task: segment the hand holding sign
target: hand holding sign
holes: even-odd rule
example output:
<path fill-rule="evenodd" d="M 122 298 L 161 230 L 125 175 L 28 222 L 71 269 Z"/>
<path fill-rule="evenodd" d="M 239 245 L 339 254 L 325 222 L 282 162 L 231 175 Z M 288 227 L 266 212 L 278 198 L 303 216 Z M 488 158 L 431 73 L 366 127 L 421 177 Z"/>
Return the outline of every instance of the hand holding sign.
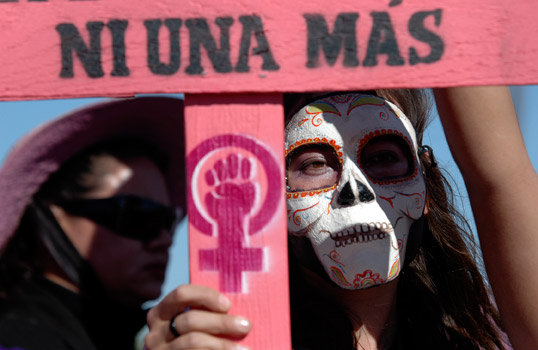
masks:
<path fill-rule="evenodd" d="M 235 343 L 230 339 L 238 339 L 244 337 L 250 329 L 250 322 L 242 317 L 228 314 L 230 307 L 230 300 L 223 295 L 210 288 L 198 285 L 182 285 L 170 293 L 157 305 L 149 311 L 147 319 L 150 331 L 146 337 L 144 349 L 149 350 L 160 349 L 164 344 L 174 349 L 192 349 L 192 344 L 196 344 L 198 348 L 211 349 L 238 349 Z M 171 321 L 174 320 L 174 327 L 180 337 L 172 337 L 170 333 Z"/>

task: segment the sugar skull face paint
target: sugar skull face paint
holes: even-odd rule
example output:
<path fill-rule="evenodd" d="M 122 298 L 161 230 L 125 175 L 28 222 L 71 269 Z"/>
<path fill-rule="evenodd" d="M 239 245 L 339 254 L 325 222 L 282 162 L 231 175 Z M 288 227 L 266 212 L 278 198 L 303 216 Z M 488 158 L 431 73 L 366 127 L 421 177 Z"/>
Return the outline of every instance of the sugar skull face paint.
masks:
<path fill-rule="evenodd" d="M 425 184 L 418 157 L 416 136 L 411 122 L 395 105 L 376 96 L 353 94 L 346 94 L 323 98 L 307 105 L 293 116 L 286 128 L 287 192 L 288 226 L 289 234 L 308 236 L 319 260 L 332 280 L 341 287 L 349 289 L 361 289 L 391 281 L 398 276 L 405 254 L 407 240 L 411 224 L 422 216 L 425 203 Z"/>

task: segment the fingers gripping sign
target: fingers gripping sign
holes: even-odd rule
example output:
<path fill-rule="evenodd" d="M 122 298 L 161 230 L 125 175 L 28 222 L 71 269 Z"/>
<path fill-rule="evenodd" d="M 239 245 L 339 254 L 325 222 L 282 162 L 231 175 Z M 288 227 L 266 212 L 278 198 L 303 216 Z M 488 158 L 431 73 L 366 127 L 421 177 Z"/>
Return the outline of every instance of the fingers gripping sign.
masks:
<path fill-rule="evenodd" d="M 182 285 L 170 293 L 156 306 L 148 312 L 147 320 L 150 330 L 145 339 L 145 350 L 172 349 L 232 349 L 236 350 L 241 348 L 233 340 L 242 339 L 250 329 L 250 322 L 243 317 L 228 314 L 230 307 L 230 300 L 223 295 L 210 288 L 196 285 Z M 170 326 L 173 322 L 175 335 Z"/>
<path fill-rule="evenodd" d="M 251 160 L 238 154 L 230 154 L 225 158 L 217 160 L 213 169 L 206 171 L 205 178 L 207 185 L 214 186 L 212 191 L 205 195 L 205 203 L 208 213 L 214 221 L 216 228 L 220 249 L 208 250 L 200 250 L 200 260 L 201 268 L 205 270 L 218 270 L 222 276 L 220 280 L 220 289 L 227 292 L 241 292 L 242 278 L 242 271 L 262 271 L 263 252 L 262 248 L 244 248 L 245 238 L 248 231 L 248 218 L 253 209 L 257 193 L 256 184 L 252 179 L 254 172 L 251 165 Z"/>

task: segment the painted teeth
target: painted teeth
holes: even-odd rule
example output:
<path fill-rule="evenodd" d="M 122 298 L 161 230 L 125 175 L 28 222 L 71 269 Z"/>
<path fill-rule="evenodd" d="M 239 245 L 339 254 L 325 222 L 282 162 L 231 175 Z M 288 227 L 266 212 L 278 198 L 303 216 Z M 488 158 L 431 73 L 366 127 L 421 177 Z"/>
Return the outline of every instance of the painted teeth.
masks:
<path fill-rule="evenodd" d="M 355 243 L 361 243 L 384 239 L 387 235 L 386 231 L 390 231 L 393 229 L 390 223 L 372 222 L 368 224 L 360 224 L 354 227 L 348 228 L 345 229 L 336 233 L 331 233 L 330 236 L 335 242 L 335 247 L 344 247 L 347 245 Z"/>
<path fill-rule="evenodd" d="M 343 239 L 335 239 L 335 247 L 344 247 L 351 244 L 356 243 L 363 243 L 383 239 L 388 235 L 384 232 L 381 232 L 377 233 L 368 235 L 364 235 L 360 234 L 361 235 L 348 236 Z"/>

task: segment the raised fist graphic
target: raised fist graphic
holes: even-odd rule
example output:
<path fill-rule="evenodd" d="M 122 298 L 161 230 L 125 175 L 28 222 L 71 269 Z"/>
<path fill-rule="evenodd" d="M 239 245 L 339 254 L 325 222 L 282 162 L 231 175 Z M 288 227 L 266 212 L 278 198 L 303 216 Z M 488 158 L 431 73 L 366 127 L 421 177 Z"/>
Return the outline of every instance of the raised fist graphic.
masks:
<path fill-rule="evenodd" d="M 253 175 L 251 162 L 248 158 L 244 158 L 237 154 L 231 154 L 226 157 L 217 161 L 213 169 L 207 171 L 205 175 L 206 183 L 210 186 L 214 186 L 213 190 L 205 196 L 205 202 L 209 215 L 220 225 L 225 221 L 242 224 L 245 216 L 251 212 L 253 207 L 256 193 L 256 188 L 251 179 Z"/>

